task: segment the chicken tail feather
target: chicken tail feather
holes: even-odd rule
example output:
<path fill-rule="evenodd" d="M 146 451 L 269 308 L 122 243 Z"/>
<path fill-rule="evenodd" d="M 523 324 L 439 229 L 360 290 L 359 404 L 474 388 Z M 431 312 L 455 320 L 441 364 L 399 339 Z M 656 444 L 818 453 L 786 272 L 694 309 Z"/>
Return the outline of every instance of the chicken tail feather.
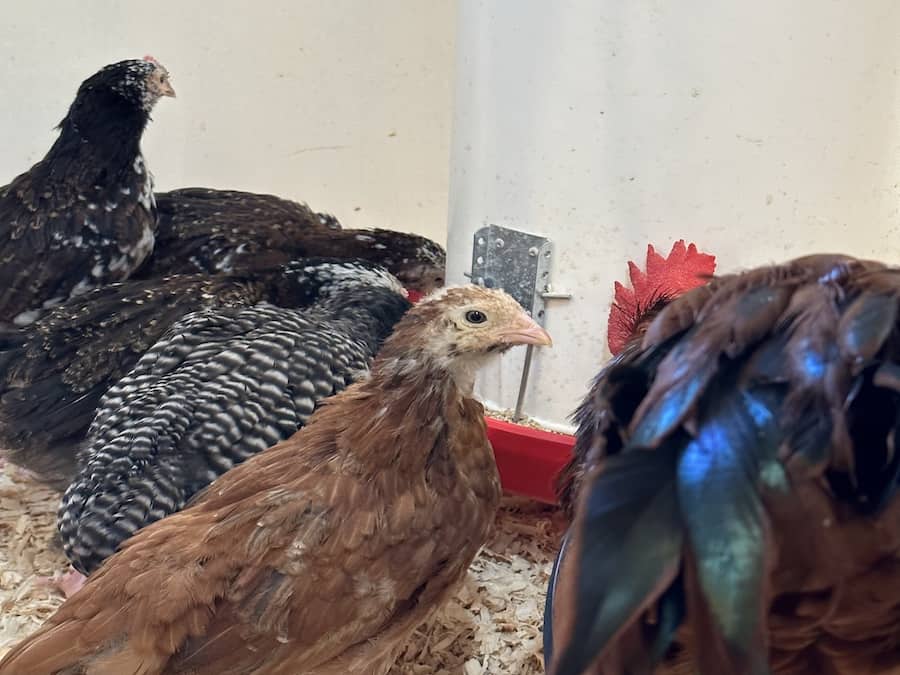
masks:
<path fill-rule="evenodd" d="M 570 633 L 557 641 L 561 649 L 554 656 L 554 675 L 580 675 L 617 635 L 632 628 L 645 610 L 667 590 L 678 574 L 683 546 L 683 529 L 677 501 L 676 482 L 677 448 L 664 448 L 653 452 L 638 449 L 611 457 L 603 463 L 587 490 L 580 517 L 575 523 L 570 555 L 575 557 L 576 582 L 564 586 L 576 595 L 568 599 L 576 609 Z M 631 571 L 625 581 L 621 574 L 622 568 Z M 650 639 L 663 636 L 658 630 Z"/>
<path fill-rule="evenodd" d="M 775 457 L 781 437 L 775 415 L 780 395 L 774 388 L 728 394 L 723 386 L 709 414 L 680 456 L 678 468 L 678 500 L 687 531 L 686 587 L 693 634 L 703 648 L 697 652 L 700 675 L 764 675 L 769 673 L 766 632 L 767 586 L 772 564 L 772 549 L 769 520 L 759 492 L 761 484 L 776 493 L 789 490 L 786 477 Z"/>
<path fill-rule="evenodd" d="M 7 653 L 0 661 L 0 675 L 44 675 L 61 671 L 81 664 L 81 659 L 84 655 L 76 653 L 80 631 L 83 627 L 75 622 L 71 622 L 42 629 L 31 638 L 23 641 Z"/>

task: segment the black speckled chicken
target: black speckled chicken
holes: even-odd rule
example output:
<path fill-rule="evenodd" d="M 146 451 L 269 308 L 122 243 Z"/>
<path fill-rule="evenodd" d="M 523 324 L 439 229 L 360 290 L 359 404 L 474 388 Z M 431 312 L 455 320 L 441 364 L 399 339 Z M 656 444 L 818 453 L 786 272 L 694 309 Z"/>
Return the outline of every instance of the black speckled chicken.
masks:
<path fill-rule="evenodd" d="M 217 273 L 238 269 L 272 267 L 300 257 L 317 256 L 365 259 L 383 266 L 400 279 L 408 289 L 424 294 L 444 284 L 445 252 L 440 245 L 422 236 L 382 229 L 364 230 L 344 230 L 333 216 L 315 212 L 304 204 L 265 194 L 202 188 L 186 188 L 156 194 L 159 211 L 159 227 L 154 251 L 137 275 L 147 277 L 196 272 Z"/>
<path fill-rule="evenodd" d="M 149 56 L 141 60 L 127 60 L 107 66 L 83 82 L 60 128 L 59 137 L 44 158 L 8 185 L 0 187 L 0 321 L 28 324 L 38 316 L 41 310 L 97 286 L 127 278 L 142 263 L 153 247 L 157 219 L 151 177 L 141 152 L 140 140 L 158 98 L 175 95 L 166 69 Z"/>
<path fill-rule="evenodd" d="M 583 465 L 568 472 L 574 490 L 575 518 L 551 587 L 545 637 L 552 675 L 682 673 L 705 675 L 874 675 L 898 672 L 900 661 L 900 526 L 900 269 L 839 255 L 817 255 L 714 280 L 669 303 L 651 323 L 640 343 L 631 345 L 601 373 L 578 412 L 577 454 Z"/>
<path fill-rule="evenodd" d="M 90 574 L 125 539 L 144 526 L 182 508 L 191 496 L 237 464 L 294 434 L 310 418 L 319 402 L 340 391 L 366 373 L 371 359 L 410 305 L 403 287 L 392 276 L 377 286 L 358 275 L 353 282 L 320 297 L 314 304 L 302 309 L 281 308 L 265 303 L 246 308 L 216 308 L 190 314 L 175 324 L 103 398 L 79 459 L 80 471 L 63 496 L 58 522 L 66 553 L 78 571 Z"/>
<path fill-rule="evenodd" d="M 321 259 L 297 260 L 271 271 L 211 276 L 204 274 L 176 275 L 162 279 L 131 280 L 98 288 L 54 308 L 29 326 L 0 329 L 0 445 L 7 459 L 35 473 L 39 479 L 63 490 L 75 475 L 77 446 L 84 438 L 103 394 L 135 365 L 140 357 L 177 321 L 189 313 L 205 308 L 246 307 L 263 301 L 290 308 L 307 306 L 320 297 L 349 286 L 397 283 L 383 268 L 364 261 Z"/>

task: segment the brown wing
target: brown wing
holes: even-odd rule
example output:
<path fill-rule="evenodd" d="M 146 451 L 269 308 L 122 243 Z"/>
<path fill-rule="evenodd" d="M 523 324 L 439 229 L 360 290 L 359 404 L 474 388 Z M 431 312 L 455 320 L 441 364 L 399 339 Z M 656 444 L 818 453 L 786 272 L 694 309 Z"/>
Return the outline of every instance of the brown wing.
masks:
<path fill-rule="evenodd" d="M 240 269 L 266 269 L 305 257 L 361 258 L 381 265 L 397 276 L 409 288 L 426 292 L 444 284 L 445 251 L 439 244 L 419 235 L 380 229 L 364 230 L 343 230 L 333 216 L 315 212 L 306 205 L 270 195 L 224 190 L 188 188 L 157 194 L 160 217 L 155 250 L 137 275 L 146 278 L 178 273 L 205 272 L 209 273 Z"/>
<path fill-rule="evenodd" d="M 447 501 L 435 502 L 436 483 L 446 487 L 453 478 L 410 476 L 386 468 L 368 477 L 336 450 L 334 430 L 348 414 L 348 408 L 335 406 L 290 440 L 255 457 L 212 484 L 193 506 L 141 531 L 127 543 L 36 634 L 12 650 L 0 664 L 0 675 L 54 672 L 76 666 L 108 664 L 104 672 L 144 672 L 145 664 L 169 664 L 165 672 L 240 673 L 253 666 L 272 673 L 294 673 L 335 658 L 351 647 L 380 635 L 388 624 L 410 630 L 450 585 L 458 581 L 480 545 L 493 517 L 466 484 L 455 484 Z M 361 409 L 349 411 L 352 418 L 365 412 Z"/>
<path fill-rule="evenodd" d="M 304 204 L 269 195 L 230 190 L 220 190 L 200 188 L 185 188 L 156 194 L 159 211 L 159 226 L 154 253 L 137 275 L 147 278 L 179 273 L 208 273 L 225 272 L 241 268 L 265 269 L 284 264 L 293 259 L 307 255 L 302 245 L 303 240 L 317 232 L 332 232 L 340 230 L 340 224 L 330 215 L 317 213 Z"/>
<path fill-rule="evenodd" d="M 307 480 L 320 491 L 301 510 L 311 525 L 292 537 L 288 546 L 272 546 L 269 538 L 248 539 L 247 558 L 255 558 L 259 550 L 265 564 L 241 571 L 202 637 L 190 638 L 173 661 L 174 669 L 212 675 L 258 668 L 263 672 L 288 675 L 326 666 L 336 672 L 375 672 L 373 663 L 390 656 L 395 649 L 462 578 L 492 525 L 499 484 L 486 440 L 480 405 L 461 405 L 470 421 L 455 438 L 439 437 L 429 451 L 407 453 L 431 458 L 428 472 L 406 472 L 402 463 L 383 461 L 397 454 L 390 435 L 377 433 L 377 423 L 364 435 L 360 426 L 338 435 L 338 447 L 367 437 L 379 449 L 371 452 L 340 453 L 352 465 L 365 456 L 383 465 L 366 479 L 356 478 L 357 470 Z M 293 496 L 285 495 L 286 513 L 277 527 L 236 510 L 233 519 L 248 519 L 257 530 L 287 531 L 297 526 L 287 523 L 301 512 Z M 307 442 L 313 443 L 330 428 L 332 419 L 349 413 L 332 403 L 308 430 Z M 472 483 L 448 465 L 448 457 L 460 457 L 464 450 L 470 459 Z M 364 414 L 369 397 L 354 388 L 338 398 L 360 404 L 356 414 Z M 265 467 L 256 466 L 254 475 L 264 471 L 274 476 L 285 470 L 282 462 L 271 456 Z M 255 478 L 247 474 L 245 488 L 237 482 L 226 487 L 231 493 L 254 489 Z M 336 506 L 328 512 L 320 508 L 325 502 Z"/>

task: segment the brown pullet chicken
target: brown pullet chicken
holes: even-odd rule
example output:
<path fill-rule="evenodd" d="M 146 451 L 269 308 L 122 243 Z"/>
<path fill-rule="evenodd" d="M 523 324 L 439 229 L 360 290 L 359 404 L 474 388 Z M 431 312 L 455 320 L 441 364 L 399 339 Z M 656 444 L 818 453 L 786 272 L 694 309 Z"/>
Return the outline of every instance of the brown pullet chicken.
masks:
<path fill-rule="evenodd" d="M 817 255 L 717 279 L 671 302 L 654 318 L 640 344 L 627 348 L 599 376 L 577 414 L 577 453 L 584 465 L 567 473 L 575 493 L 576 516 L 549 592 L 545 650 L 551 653 L 551 675 L 681 673 L 705 675 L 882 675 L 900 671 L 900 369 L 900 269 L 839 255 Z"/>
<path fill-rule="evenodd" d="M 51 673 L 232 675 L 252 673 L 275 675 L 383 675 L 413 630 L 433 612 L 461 580 L 492 526 L 502 490 L 479 403 L 470 397 L 477 368 L 491 355 L 517 344 L 550 345 L 550 337 L 505 292 L 472 286 L 445 289 L 420 302 L 399 322 L 372 365 L 370 377 L 328 400 L 300 433 L 246 461 L 217 480 L 186 509 L 140 531 L 113 556 L 36 633 L 14 648 L 0 663 L 1 675 L 47 675 Z"/>

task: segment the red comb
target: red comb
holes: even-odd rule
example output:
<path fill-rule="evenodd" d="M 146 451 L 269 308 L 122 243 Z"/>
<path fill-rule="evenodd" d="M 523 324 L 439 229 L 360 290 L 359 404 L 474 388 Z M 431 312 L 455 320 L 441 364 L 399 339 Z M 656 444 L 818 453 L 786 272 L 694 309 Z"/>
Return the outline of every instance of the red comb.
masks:
<path fill-rule="evenodd" d="M 160 65 L 157 59 L 151 55 L 148 54 L 143 57 L 143 60 L 157 65 Z"/>
<path fill-rule="evenodd" d="M 707 283 L 709 277 L 715 272 L 716 260 L 714 255 L 699 252 L 695 244 L 686 245 L 683 239 L 675 242 L 668 257 L 664 258 L 656 252 L 652 245 L 648 245 L 645 273 L 632 261 L 628 261 L 629 273 L 632 289 L 628 289 L 619 282 L 615 282 L 615 295 L 608 322 L 608 344 L 611 352 L 616 355 L 625 345 L 631 336 L 622 321 L 621 316 L 632 317 L 659 296 L 675 297 L 693 288 Z"/>

